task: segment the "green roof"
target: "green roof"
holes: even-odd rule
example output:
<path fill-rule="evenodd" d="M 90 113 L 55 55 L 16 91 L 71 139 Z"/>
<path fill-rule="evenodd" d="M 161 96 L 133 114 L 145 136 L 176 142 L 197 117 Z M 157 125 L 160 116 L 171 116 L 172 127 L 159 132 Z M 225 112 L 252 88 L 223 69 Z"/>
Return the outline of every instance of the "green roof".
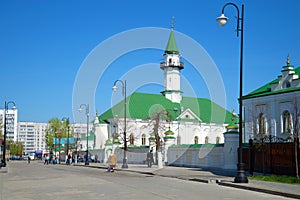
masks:
<path fill-rule="evenodd" d="M 264 96 L 273 95 L 283 93 L 292 92 L 300 90 L 300 88 L 298 87 L 289 88 L 285 88 L 280 90 L 272 91 L 271 90 L 272 85 L 277 83 L 279 82 L 279 78 L 276 79 L 266 84 L 259 88 L 244 96 L 243 95 L 243 99 L 247 99 L 259 97 Z M 295 74 L 299 75 L 300 77 L 300 67 L 299 67 L 295 69 Z M 290 66 L 288 67 L 292 67 L 294 66 Z"/>
<path fill-rule="evenodd" d="M 171 31 L 167 45 L 165 51 L 166 54 L 179 54 L 178 48 L 176 42 L 174 35 L 174 31 L 172 29 Z"/>
<path fill-rule="evenodd" d="M 152 114 L 160 111 L 163 109 L 169 112 L 167 120 L 175 120 L 180 115 L 181 106 L 185 110 L 189 108 L 202 122 L 210 123 L 225 123 L 227 124 L 231 122 L 232 113 L 228 111 L 210 100 L 209 99 L 201 98 L 183 97 L 181 104 L 172 102 L 160 94 L 151 94 L 135 92 L 127 98 L 127 108 L 126 117 L 134 119 L 150 119 Z M 123 118 L 124 116 L 124 100 L 123 100 L 99 116 L 99 121 L 104 121 L 108 122 L 109 119 L 112 119 L 116 116 Z M 177 108 L 177 112 L 174 111 L 174 108 Z M 184 118 L 180 119 L 180 120 L 184 121 Z"/>

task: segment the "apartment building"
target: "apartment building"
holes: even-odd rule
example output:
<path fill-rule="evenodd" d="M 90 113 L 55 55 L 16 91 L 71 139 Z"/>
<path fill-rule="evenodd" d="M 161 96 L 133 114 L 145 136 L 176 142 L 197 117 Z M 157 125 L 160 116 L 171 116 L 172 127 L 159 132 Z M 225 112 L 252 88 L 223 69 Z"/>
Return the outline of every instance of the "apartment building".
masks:
<path fill-rule="evenodd" d="M 17 139 L 17 128 L 18 114 L 18 110 L 16 109 L 8 109 L 10 110 L 6 110 L 6 134 L 8 140 L 11 140 L 16 141 Z M 4 109 L 0 110 L 0 118 L 2 126 L 1 129 L 2 134 L 4 134 Z"/>
<path fill-rule="evenodd" d="M 39 150 L 48 151 L 47 146 L 45 142 L 45 138 L 47 127 L 48 129 L 48 124 L 46 123 L 26 122 L 19 122 L 18 124 L 18 128 L 17 141 L 21 142 L 23 145 L 25 153 L 26 152 L 35 152 L 33 151 Z"/>

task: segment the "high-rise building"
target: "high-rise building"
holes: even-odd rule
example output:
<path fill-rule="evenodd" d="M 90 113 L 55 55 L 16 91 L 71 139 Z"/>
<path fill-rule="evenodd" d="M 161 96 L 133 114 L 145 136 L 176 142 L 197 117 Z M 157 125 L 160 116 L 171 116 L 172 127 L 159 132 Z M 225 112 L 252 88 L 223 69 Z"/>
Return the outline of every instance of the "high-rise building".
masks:
<path fill-rule="evenodd" d="M 46 130 L 49 124 L 45 123 L 25 122 L 19 122 L 18 124 L 18 128 L 17 141 L 22 142 L 23 146 L 25 152 L 33 152 L 37 150 L 41 150 L 46 151 L 48 150 L 46 145 L 45 138 Z"/>
<path fill-rule="evenodd" d="M 18 110 L 16 109 L 8 109 L 10 110 L 6 110 L 6 139 L 9 140 L 17 141 L 17 128 L 18 114 Z M 2 126 L 1 129 L 2 134 L 4 134 L 4 109 L 0 110 L 0 118 Z"/>

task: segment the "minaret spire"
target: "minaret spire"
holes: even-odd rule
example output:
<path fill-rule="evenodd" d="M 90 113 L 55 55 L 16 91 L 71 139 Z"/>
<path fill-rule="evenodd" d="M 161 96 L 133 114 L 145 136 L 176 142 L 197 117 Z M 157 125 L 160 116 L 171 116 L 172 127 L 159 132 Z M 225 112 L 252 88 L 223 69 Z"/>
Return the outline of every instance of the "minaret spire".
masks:
<path fill-rule="evenodd" d="M 290 65 L 290 54 L 288 54 L 286 64 L 289 65 Z"/>
<path fill-rule="evenodd" d="M 172 18 L 171 27 L 171 31 L 170 33 L 168 42 L 165 50 L 165 54 L 179 54 L 179 52 L 176 42 L 174 34 L 174 15 Z"/>
<path fill-rule="evenodd" d="M 174 16 L 172 16 L 171 27 L 171 31 L 174 31 Z"/>

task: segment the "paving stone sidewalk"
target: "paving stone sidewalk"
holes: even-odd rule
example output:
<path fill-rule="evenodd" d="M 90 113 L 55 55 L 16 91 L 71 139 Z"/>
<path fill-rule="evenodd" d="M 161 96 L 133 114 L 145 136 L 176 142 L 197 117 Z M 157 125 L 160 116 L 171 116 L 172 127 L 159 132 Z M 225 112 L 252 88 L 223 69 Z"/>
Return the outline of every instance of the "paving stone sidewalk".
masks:
<path fill-rule="evenodd" d="M 232 187 L 249 190 L 273 194 L 291 198 L 300 199 L 300 185 L 286 184 L 274 182 L 259 181 L 253 180 L 249 180 L 249 183 L 234 183 L 234 178 L 237 171 L 217 169 L 213 168 L 209 169 L 193 168 L 181 167 L 165 166 L 160 170 L 155 164 L 151 169 L 145 165 L 129 164 L 127 169 L 122 169 L 120 164 L 117 168 L 117 171 L 125 171 L 146 174 L 155 176 L 159 176 L 175 178 L 192 181 L 196 181 L 211 184 L 218 184 L 222 186 Z M 107 167 L 102 163 L 89 163 L 91 164 L 85 167 L 93 167 L 106 169 Z M 84 163 L 78 163 L 77 166 L 84 166 Z"/>

